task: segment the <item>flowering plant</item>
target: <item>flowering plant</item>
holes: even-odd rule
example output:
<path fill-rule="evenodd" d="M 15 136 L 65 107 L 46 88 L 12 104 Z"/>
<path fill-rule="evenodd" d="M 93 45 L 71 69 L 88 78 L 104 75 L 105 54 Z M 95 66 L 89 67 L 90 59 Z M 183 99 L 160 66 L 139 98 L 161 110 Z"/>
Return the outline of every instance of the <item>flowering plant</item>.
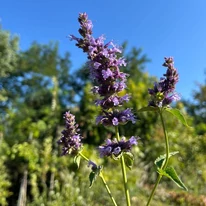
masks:
<path fill-rule="evenodd" d="M 82 38 L 79 38 L 73 35 L 70 35 L 70 39 L 76 41 L 76 46 L 82 49 L 87 55 L 88 60 L 87 64 L 90 72 L 90 76 L 94 83 L 94 87 L 90 89 L 96 96 L 95 104 L 101 107 L 101 114 L 96 119 L 96 124 L 102 124 L 106 127 L 115 127 L 115 137 L 112 139 L 106 139 L 104 145 L 99 146 L 98 150 L 101 158 L 106 157 L 110 157 L 115 160 L 120 160 L 121 164 L 124 187 L 127 206 L 131 206 L 130 199 L 129 189 L 128 187 L 126 166 L 131 170 L 134 159 L 134 156 L 131 151 L 132 147 L 138 144 L 139 136 L 133 136 L 129 138 L 123 137 L 120 138 L 118 126 L 127 124 L 130 120 L 135 125 L 136 118 L 131 108 L 122 109 L 122 105 L 130 100 L 130 94 L 121 95 L 121 91 L 125 90 L 127 86 L 127 82 L 128 74 L 120 71 L 120 66 L 126 66 L 126 62 L 124 58 L 120 56 L 122 50 L 112 42 L 104 43 L 105 38 L 101 36 L 95 39 L 92 35 L 93 24 L 88 18 L 87 13 L 80 13 L 78 20 L 80 24 L 79 32 Z M 169 152 L 169 141 L 163 117 L 163 112 L 167 112 L 178 118 L 183 124 L 187 126 L 186 120 L 179 110 L 173 109 L 170 105 L 172 102 L 180 99 L 179 95 L 175 92 L 175 86 L 179 79 L 179 75 L 174 65 L 173 57 L 165 58 L 163 66 L 168 68 L 166 72 L 159 82 L 155 82 L 154 87 L 147 90 L 150 96 L 150 100 L 147 107 L 144 107 L 136 112 L 145 112 L 150 111 L 155 112 L 160 115 L 165 137 L 166 153 L 167 154 L 159 156 L 155 161 L 159 175 L 147 203 L 148 206 L 163 175 L 171 179 L 180 187 L 187 190 L 186 186 L 185 186 L 177 175 L 173 167 L 167 165 L 169 158 L 179 152 Z M 91 167 L 91 172 L 89 176 L 90 184 L 90 188 L 98 176 L 102 179 L 104 185 L 112 201 L 113 205 L 118 205 L 117 204 L 103 176 L 103 167 L 98 165 L 83 154 L 82 136 L 79 133 L 78 126 L 75 121 L 75 116 L 68 112 L 66 112 L 64 116 L 66 123 L 66 127 L 62 132 L 62 138 L 58 141 L 62 146 L 62 155 L 73 154 L 75 162 L 79 165 L 80 159 L 81 158 L 85 159 Z"/>

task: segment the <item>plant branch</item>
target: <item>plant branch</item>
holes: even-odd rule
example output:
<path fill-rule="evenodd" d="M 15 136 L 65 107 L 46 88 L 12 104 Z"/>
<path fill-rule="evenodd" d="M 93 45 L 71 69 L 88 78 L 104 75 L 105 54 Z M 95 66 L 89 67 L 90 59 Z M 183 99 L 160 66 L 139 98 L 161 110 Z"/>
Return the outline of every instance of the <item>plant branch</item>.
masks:
<path fill-rule="evenodd" d="M 114 206 L 117 206 L 117 204 L 113 196 L 112 195 L 108 185 L 107 184 L 103 175 L 102 171 L 100 171 L 99 177 L 101 178 L 104 185 L 106 189 L 108 194 L 110 197 L 111 201 L 112 201 Z M 82 158 L 88 162 L 90 161 L 85 155 L 80 152 L 79 153 L 79 154 Z"/>
<path fill-rule="evenodd" d="M 123 179 L 124 186 L 126 199 L 127 205 L 127 206 L 131 206 L 130 200 L 130 196 L 127 182 L 126 166 L 125 165 L 124 157 L 122 154 L 121 159 L 121 164 Z M 118 127 L 115 127 L 115 131 L 117 140 L 120 141 L 119 130 L 118 132 Z"/>
<path fill-rule="evenodd" d="M 163 109 L 159 109 L 159 114 L 160 116 L 163 129 L 165 138 L 165 143 L 166 153 L 166 157 L 164 162 L 161 167 L 161 169 L 165 170 L 168 164 L 169 158 L 169 141 L 165 125 L 163 117 Z M 162 176 L 163 175 L 159 174 L 154 187 L 151 193 L 147 203 L 147 206 L 149 206 L 152 199 L 154 195 L 156 189 L 162 177 Z"/>

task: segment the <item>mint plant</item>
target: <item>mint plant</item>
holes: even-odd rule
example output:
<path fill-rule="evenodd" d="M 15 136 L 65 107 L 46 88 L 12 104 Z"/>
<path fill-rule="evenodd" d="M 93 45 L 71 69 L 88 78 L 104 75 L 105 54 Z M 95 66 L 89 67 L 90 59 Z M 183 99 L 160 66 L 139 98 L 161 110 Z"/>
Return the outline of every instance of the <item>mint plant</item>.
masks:
<path fill-rule="evenodd" d="M 131 205 L 130 195 L 128 185 L 126 166 L 127 168 L 132 169 L 134 158 L 134 156 L 131 151 L 132 147 L 138 144 L 139 137 L 135 136 L 129 137 L 120 137 L 119 130 L 119 126 L 127 124 L 130 120 L 135 125 L 136 118 L 132 110 L 132 108 L 122 109 L 123 104 L 131 99 L 129 94 L 122 95 L 121 92 L 125 90 L 127 86 L 127 82 L 128 74 L 121 72 L 120 67 L 126 67 L 126 61 L 121 55 L 122 50 L 111 41 L 104 44 L 105 39 L 103 35 L 95 39 L 92 35 L 93 24 L 86 13 L 80 13 L 78 20 L 80 24 L 79 34 L 82 36 L 80 38 L 70 34 L 70 39 L 76 42 L 76 46 L 83 50 L 84 53 L 86 53 L 88 60 L 87 64 L 90 72 L 90 76 L 94 83 L 94 87 L 90 89 L 96 96 L 95 104 L 101 108 L 101 113 L 96 119 L 96 124 L 101 124 L 107 127 L 114 127 L 115 131 L 115 137 L 111 139 L 106 139 L 104 144 L 98 147 L 99 156 L 102 158 L 111 158 L 114 160 L 120 160 L 122 171 L 123 182 L 127 206 Z M 186 120 L 178 109 L 173 109 L 170 105 L 171 103 L 180 99 L 179 95 L 175 91 L 175 86 L 179 79 L 178 73 L 174 66 L 173 58 L 170 57 L 165 59 L 163 66 L 168 68 L 166 72 L 159 82 L 155 83 L 153 88 L 148 90 L 150 96 L 150 100 L 147 107 L 142 108 L 137 112 L 145 112 L 149 111 L 156 112 L 160 117 L 165 137 L 166 154 L 159 157 L 154 161 L 157 168 L 158 176 L 157 180 L 146 205 L 149 205 L 154 195 L 156 189 L 162 177 L 165 176 L 171 179 L 180 187 L 187 190 L 186 186 L 181 181 L 173 167 L 168 165 L 170 157 L 178 153 L 179 152 L 170 152 L 169 147 L 169 140 L 163 115 L 166 112 L 173 115 L 178 118 L 181 122 L 187 126 Z M 113 205 L 118 205 L 112 195 L 108 185 L 105 180 L 103 174 L 103 165 L 98 165 L 83 154 L 83 150 L 82 137 L 79 132 L 78 126 L 75 121 L 75 116 L 68 112 L 64 116 L 66 123 L 66 127 L 62 132 L 62 138 L 58 141 L 62 146 L 62 154 L 65 155 L 70 154 L 74 156 L 74 160 L 78 166 L 82 157 L 86 161 L 91 169 L 89 177 L 91 187 L 99 175 L 109 195 Z"/>
<path fill-rule="evenodd" d="M 186 186 L 182 182 L 178 176 L 175 170 L 172 166 L 168 166 L 169 158 L 179 152 L 174 152 L 170 153 L 169 144 L 169 139 L 166 128 L 165 122 L 163 117 L 163 113 L 167 112 L 173 115 L 179 119 L 184 125 L 188 126 L 184 117 L 179 110 L 173 109 L 170 105 L 171 103 L 180 99 L 179 95 L 175 91 L 175 86 L 179 79 L 179 75 L 176 68 L 174 66 L 174 62 L 172 57 L 168 57 L 170 58 L 165 58 L 165 62 L 163 64 L 164 67 L 167 67 L 167 71 L 160 80 L 159 82 L 155 82 L 154 87 L 148 90 L 150 96 L 150 100 L 148 106 L 139 110 L 139 112 L 147 111 L 151 111 L 156 112 L 160 117 L 164 133 L 165 138 L 165 142 L 166 154 L 161 156 L 155 160 L 155 164 L 157 167 L 157 171 L 159 174 L 154 187 L 147 203 L 147 206 L 149 205 L 154 195 L 156 189 L 162 177 L 165 176 L 169 178 L 174 181 L 177 185 L 183 189 L 187 190 Z"/>

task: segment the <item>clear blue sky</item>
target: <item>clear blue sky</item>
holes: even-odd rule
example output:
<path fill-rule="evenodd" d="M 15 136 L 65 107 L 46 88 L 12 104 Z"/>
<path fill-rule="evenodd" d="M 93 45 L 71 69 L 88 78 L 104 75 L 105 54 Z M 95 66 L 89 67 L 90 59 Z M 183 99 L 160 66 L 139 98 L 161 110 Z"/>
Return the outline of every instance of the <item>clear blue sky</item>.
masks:
<path fill-rule="evenodd" d="M 197 88 L 195 82 L 204 83 L 204 70 L 206 67 L 206 0 L 175 0 L 171 1 L 159 0 L 155 1 L 151 0 L 137 1 L 139 0 L 106 0 L 102 1 L 94 0 L 20 0 L 0 0 L 0 16 L 3 29 L 9 30 L 20 36 L 20 49 L 24 50 L 28 48 L 34 40 L 40 43 L 47 43 L 51 40 L 59 41 L 60 51 L 62 54 L 66 51 L 70 51 L 73 69 L 77 69 L 85 62 L 86 58 L 82 52 L 74 46 L 74 42 L 69 41 L 66 37 L 69 34 L 79 35 L 77 31 L 79 27 L 77 20 L 79 12 L 87 12 L 94 25 L 94 36 L 97 37 L 102 34 L 106 35 L 107 40 L 114 40 L 116 44 L 120 44 L 126 40 L 129 42 L 129 48 L 134 47 L 141 47 L 143 51 L 152 61 L 146 65 L 146 70 L 152 75 L 159 77 L 165 72 L 165 68 L 161 66 L 164 56 L 173 56 L 180 75 L 180 81 L 177 86 L 177 90 L 185 99 L 191 99 L 192 90 Z"/>

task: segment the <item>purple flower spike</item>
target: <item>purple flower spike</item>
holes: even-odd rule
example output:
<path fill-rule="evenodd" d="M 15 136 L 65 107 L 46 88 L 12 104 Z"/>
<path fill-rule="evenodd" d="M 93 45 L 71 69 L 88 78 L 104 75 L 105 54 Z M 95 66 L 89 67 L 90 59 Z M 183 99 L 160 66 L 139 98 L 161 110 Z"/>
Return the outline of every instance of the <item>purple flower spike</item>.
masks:
<path fill-rule="evenodd" d="M 175 67 L 174 66 L 174 62 L 172 57 L 168 57 L 170 58 L 165 58 L 165 62 L 163 64 L 164 67 L 168 67 L 167 68 L 166 74 L 162 75 L 165 77 L 160 78 L 160 80 L 159 82 L 155 82 L 154 87 L 153 89 L 148 89 L 148 93 L 151 95 L 151 99 L 149 103 L 149 106 L 159 107 L 163 107 L 168 106 L 174 101 L 176 101 L 180 99 L 179 95 L 175 93 L 175 86 L 179 79 L 179 76 Z"/>
<path fill-rule="evenodd" d="M 64 118 L 66 122 L 66 129 L 63 130 L 62 133 L 61 139 L 57 142 L 62 145 L 63 145 L 62 150 L 62 155 L 70 154 L 73 153 L 77 152 L 81 149 L 82 145 L 81 140 L 82 138 L 78 132 L 79 131 L 78 126 L 75 121 L 75 116 L 70 113 L 71 112 L 67 112 L 64 114 Z"/>
<path fill-rule="evenodd" d="M 137 145 L 137 140 L 141 138 L 132 136 L 128 141 L 123 137 L 120 141 L 117 141 L 115 138 L 112 142 L 110 139 L 106 140 L 106 144 L 102 146 L 99 146 L 99 149 L 100 157 L 109 156 L 107 157 L 114 155 L 117 157 L 118 156 L 123 152 L 130 152 L 133 145 Z"/>
<path fill-rule="evenodd" d="M 78 38 L 73 35 L 70 35 L 71 39 L 72 40 L 76 41 L 76 45 L 80 48 L 87 54 L 88 62 L 88 66 L 90 70 L 90 75 L 96 85 L 92 88 L 92 92 L 96 95 L 98 95 L 98 98 L 95 102 L 95 104 L 101 106 L 102 111 L 106 114 L 97 118 L 96 123 L 102 123 L 105 125 L 116 125 L 130 121 L 135 122 L 135 118 L 130 109 L 124 111 L 120 111 L 119 107 L 123 105 L 123 103 L 129 101 L 129 95 L 127 94 L 123 97 L 118 94 L 126 88 L 126 83 L 128 74 L 124 73 L 120 71 L 120 66 L 126 66 L 125 59 L 119 55 L 123 51 L 111 41 L 105 44 L 105 39 L 103 35 L 95 39 L 92 35 L 92 30 L 93 26 L 86 13 L 80 13 L 78 20 L 80 24 L 79 34 L 83 37 Z"/>

